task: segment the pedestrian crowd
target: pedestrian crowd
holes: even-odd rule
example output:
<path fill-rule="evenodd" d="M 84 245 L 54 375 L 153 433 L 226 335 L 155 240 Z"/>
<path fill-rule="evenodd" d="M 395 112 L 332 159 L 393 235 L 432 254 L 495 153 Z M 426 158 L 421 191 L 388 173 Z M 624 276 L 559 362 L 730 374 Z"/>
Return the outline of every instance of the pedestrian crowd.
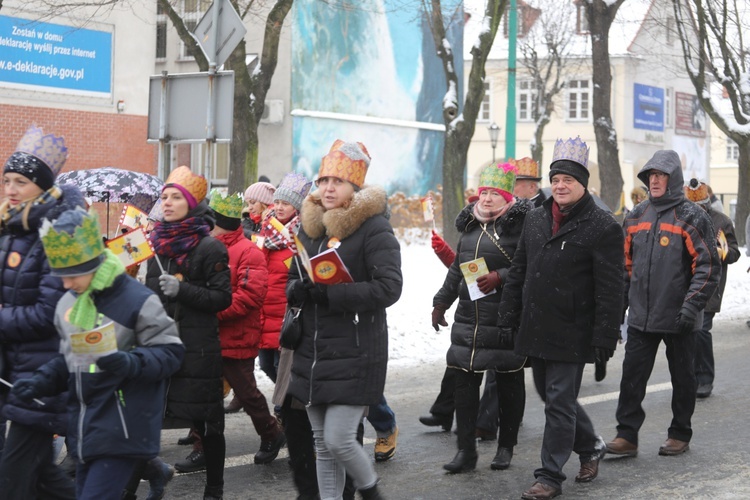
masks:
<path fill-rule="evenodd" d="M 174 473 L 205 471 L 204 500 L 224 497 L 225 413 L 246 412 L 261 441 L 254 463 L 271 464 L 285 445 L 299 500 L 384 499 L 373 461 L 362 446 L 365 420 L 377 431 L 373 460 L 383 462 L 395 455 L 399 430 L 384 393 L 388 359 L 387 308 L 399 300 L 403 284 L 400 247 L 390 223 L 386 190 L 365 182 L 372 158 L 364 143 L 337 140 L 322 158 L 315 182 L 299 173 L 287 173 L 277 186 L 262 178 L 241 193 L 209 192 L 207 180 L 184 165 L 171 171 L 161 191 L 161 212 L 148 236 L 154 252 L 140 281 L 105 244 L 97 216 L 75 186 L 55 182 L 69 155 L 63 138 L 31 126 L 4 165 L 0 209 L 0 379 L 0 500 L 54 499 L 136 499 L 139 482 L 148 481 L 148 500 L 163 499 Z M 696 398 L 710 397 L 714 385 L 713 318 L 720 310 L 728 266 L 741 257 L 732 222 L 712 200 L 710 187 L 696 179 L 685 181 L 679 156 L 673 151 L 657 151 L 637 175 L 644 186 L 632 190 L 633 205 L 620 224 L 589 191 L 588 146 L 579 138 L 557 141 L 549 169 L 550 197 L 540 190 L 539 164 L 528 158 L 491 164 L 481 171 L 476 193 L 454 219 L 459 238 L 453 247 L 433 230 L 431 246 L 448 272 L 434 296 L 431 323 L 436 331 L 449 325 L 445 314 L 457 300 L 444 373 L 435 402 L 420 423 L 450 431 L 456 423 L 457 452 L 442 468 L 454 475 L 478 467 L 477 440 L 498 440 L 489 468 L 500 471 L 510 468 L 526 406 L 525 368 L 529 368 L 546 413 L 540 465 L 522 499 L 547 499 L 562 495 L 565 465 L 574 452 L 581 463 L 575 482 L 593 482 L 604 455 L 635 456 L 639 450 L 639 431 L 646 417 L 642 404 L 659 347 L 664 342 L 672 384 L 672 415 L 659 455 L 680 455 L 689 450 Z M 586 363 L 595 363 L 597 381 L 606 376 L 606 364 L 623 339 L 625 350 L 614 437 L 605 442 L 577 400 Z M 193 446 L 185 459 L 169 465 L 159 457 L 162 428 L 189 429 L 179 443 Z M 255 361 L 275 385 L 270 405 L 254 378 Z M 67 458 L 59 465 L 53 444 L 65 441 Z M 223 405 L 231 387 L 234 399 Z"/>

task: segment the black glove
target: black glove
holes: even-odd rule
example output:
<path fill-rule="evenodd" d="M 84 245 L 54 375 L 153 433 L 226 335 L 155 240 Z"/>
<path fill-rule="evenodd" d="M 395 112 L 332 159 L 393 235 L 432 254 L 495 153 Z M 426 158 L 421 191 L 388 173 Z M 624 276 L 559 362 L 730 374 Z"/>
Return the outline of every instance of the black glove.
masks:
<path fill-rule="evenodd" d="M 499 343 L 500 349 L 511 350 L 514 348 L 515 337 L 517 332 L 516 328 L 504 326 L 499 326 Z"/>
<path fill-rule="evenodd" d="M 445 313 L 449 307 L 443 304 L 436 304 L 433 309 L 432 314 L 432 325 L 435 331 L 439 331 L 439 326 L 443 326 L 447 327 L 449 325 L 445 319 Z"/>
<path fill-rule="evenodd" d="M 42 391 L 44 384 L 44 380 L 38 376 L 32 376 L 31 378 L 21 379 L 15 382 L 11 390 L 11 393 L 23 402 L 29 403 L 42 395 Z"/>
<path fill-rule="evenodd" d="M 594 347 L 595 361 L 595 380 L 598 382 L 602 381 L 606 376 L 606 368 L 607 362 L 614 354 L 614 349 L 610 349 L 599 347 Z"/>
<path fill-rule="evenodd" d="M 122 351 L 117 352 L 100 358 L 96 363 L 99 368 L 113 373 L 119 376 L 127 378 L 132 378 L 136 377 L 141 373 L 142 367 L 142 363 L 139 357 L 135 354 Z"/>
<path fill-rule="evenodd" d="M 696 322 L 696 313 L 692 309 L 683 306 L 678 314 L 676 319 L 678 332 L 681 334 L 687 334 L 691 333 L 695 330 Z"/>
<path fill-rule="evenodd" d="M 329 303 L 328 298 L 327 289 L 327 285 L 317 284 L 310 284 L 313 285 L 308 288 L 308 295 L 311 301 L 314 303 L 322 305 L 326 305 Z"/>
<path fill-rule="evenodd" d="M 288 295 L 288 299 L 295 305 L 299 305 L 305 302 L 308 296 L 307 292 L 307 288 L 305 280 L 296 280 L 292 285 L 289 291 Z"/>

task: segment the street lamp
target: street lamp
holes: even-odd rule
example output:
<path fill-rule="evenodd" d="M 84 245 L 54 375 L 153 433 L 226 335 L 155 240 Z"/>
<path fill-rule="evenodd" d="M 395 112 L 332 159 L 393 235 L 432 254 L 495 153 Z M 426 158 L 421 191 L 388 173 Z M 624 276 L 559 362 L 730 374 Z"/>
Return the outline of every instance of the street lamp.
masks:
<path fill-rule="evenodd" d="M 495 151 L 497 144 L 498 139 L 501 128 L 494 122 L 488 126 L 488 129 L 490 137 L 490 141 L 492 149 L 492 162 L 495 163 Z"/>

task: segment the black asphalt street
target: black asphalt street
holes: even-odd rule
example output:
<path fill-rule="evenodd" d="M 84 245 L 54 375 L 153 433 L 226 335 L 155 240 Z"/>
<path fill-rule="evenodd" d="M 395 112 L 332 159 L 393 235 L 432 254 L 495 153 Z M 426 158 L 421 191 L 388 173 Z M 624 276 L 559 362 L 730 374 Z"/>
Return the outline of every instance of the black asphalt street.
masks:
<path fill-rule="evenodd" d="M 750 398 L 747 388 L 750 377 L 750 331 L 743 320 L 722 321 L 719 315 L 714 324 L 714 346 L 717 373 L 714 392 L 710 398 L 698 401 L 693 420 L 694 435 L 688 453 L 675 457 L 658 457 L 658 449 L 665 439 L 671 416 L 671 385 L 662 346 L 644 404 L 648 416 L 640 434 L 639 455 L 634 458 L 607 458 L 601 463 L 599 477 L 590 484 L 576 484 L 573 480 L 579 465 L 577 456 L 572 456 L 565 469 L 568 478 L 563 487 L 563 498 L 615 498 L 638 499 L 673 498 L 750 498 L 750 428 L 747 424 Z M 496 442 L 479 442 L 478 448 L 480 456 L 476 471 L 457 475 L 445 474 L 441 465 L 450 461 L 456 451 L 455 436 L 420 425 L 418 417 L 426 413 L 438 391 L 444 366 L 441 362 L 428 365 L 391 368 L 385 394 L 396 415 L 400 431 L 396 456 L 388 462 L 376 464 L 384 495 L 390 499 L 517 499 L 533 482 L 533 470 L 539 466 L 539 456 L 544 424 L 543 406 L 533 387 L 531 373 L 527 370 L 527 402 L 525 415 L 511 467 L 505 471 L 493 471 L 488 467 L 495 453 Z M 245 413 L 228 415 L 226 424 L 227 454 L 224 498 L 228 500 L 295 499 L 296 495 L 288 468 L 286 448 L 271 465 L 254 465 L 252 459 L 259 446 L 259 439 Z M 615 416 L 624 348 L 619 346 L 604 381 L 595 383 L 592 366 L 587 367 L 579 400 L 594 422 L 599 432 L 607 442 L 615 436 Z M 165 499 L 202 500 L 204 473 L 178 474 L 170 484 Z M 189 447 L 176 446 L 176 442 L 186 431 L 170 430 L 163 433 L 163 458 L 172 464 L 189 454 Z M 375 433 L 366 425 L 366 450 L 372 454 Z M 269 399 L 273 388 L 265 383 L 261 388 Z M 147 484 L 141 483 L 139 498 L 146 498 Z"/>

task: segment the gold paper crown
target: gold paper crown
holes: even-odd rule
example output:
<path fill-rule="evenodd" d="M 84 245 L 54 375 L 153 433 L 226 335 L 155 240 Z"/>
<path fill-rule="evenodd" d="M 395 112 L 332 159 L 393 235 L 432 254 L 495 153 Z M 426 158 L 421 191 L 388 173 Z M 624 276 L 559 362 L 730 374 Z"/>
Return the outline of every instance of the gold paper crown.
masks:
<path fill-rule="evenodd" d="M 319 171 L 318 178 L 329 177 L 335 177 L 345 180 L 358 187 L 362 187 L 370 162 L 370 155 L 363 143 L 357 142 L 345 142 L 339 139 L 335 141 L 327 155 L 323 157 Z"/>
<path fill-rule="evenodd" d="M 530 157 L 525 157 L 520 159 L 514 159 L 512 158 L 508 159 L 508 163 L 517 167 L 518 168 L 517 179 L 536 179 L 541 180 L 539 173 L 538 163 Z"/>
<path fill-rule="evenodd" d="M 553 152 L 552 163 L 559 160 L 569 160 L 579 164 L 585 168 L 588 168 L 588 163 L 589 149 L 585 142 L 584 143 L 579 136 L 574 139 L 569 139 L 565 141 L 558 139 L 555 144 Z"/>
<path fill-rule="evenodd" d="M 706 203 L 710 201 L 710 197 L 708 191 L 707 185 L 705 183 L 701 182 L 694 178 L 693 177 L 690 181 L 688 186 L 685 186 L 685 194 L 688 199 L 689 200 L 696 203 Z"/>
<path fill-rule="evenodd" d="M 231 195 L 223 196 L 218 190 L 214 190 L 211 195 L 211 199 L 209 205 L 214 211 L 226 217 L 230 218 L 241 219 L 244 202 L 242 194 L 238 193 Z"/>
<path fill-rule="evenodd" d="M 58 231 L 54 229 L 53 223 L 45 219 L 39 231 L 41 239 L 50 267 L 54 269 L 62 269 L 77 266 L 93 260 L 104 252 L 104 248 L 97 213 L 92 211 L 82 217 L 82 224 L 76 226 L 72 235 L 64 230 Z"/>
<path fill-rule="evenodd" d="M 208 186 L 206 178 L 201 175 L 193 173 L 188 166 L 180 166 L 170 173 L 165 183 L 165 187 L 171 184 L 176 184 L 188 191 L 195 199 L 198 204 L 206 197 Z"/>
<path fill-rule="evenodd" d="M 64 138 L 50 134 L 44 135 L 43 130 L 35 126 L 31 126 L 18 143 L 16 150 L 18 152 L 23 152 L 34 156 L 46 164 L 55 175 L 59 174 L 66 161 L 68 150 L 65 146 Z"/>

